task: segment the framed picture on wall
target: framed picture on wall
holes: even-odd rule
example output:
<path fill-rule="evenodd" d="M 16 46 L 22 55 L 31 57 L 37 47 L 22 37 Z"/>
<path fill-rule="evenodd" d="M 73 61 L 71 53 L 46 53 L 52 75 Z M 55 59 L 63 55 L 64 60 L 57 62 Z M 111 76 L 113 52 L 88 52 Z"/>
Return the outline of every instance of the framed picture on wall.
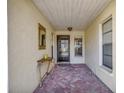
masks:
<path fill-rule="evenodd" d="M 82 56 L 82 37 L 77 37 L 75 39 L 74 37 L 74 42 L 75 50 L 74 48 L 75 52 L 75 56 Z"/>

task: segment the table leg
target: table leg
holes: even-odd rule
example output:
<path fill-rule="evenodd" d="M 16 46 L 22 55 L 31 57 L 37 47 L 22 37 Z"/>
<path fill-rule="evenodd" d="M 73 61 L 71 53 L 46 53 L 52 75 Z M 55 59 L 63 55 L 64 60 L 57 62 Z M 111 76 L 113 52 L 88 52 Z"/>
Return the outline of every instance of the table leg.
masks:
<path fill-rule="evenodd" d="M 47 74 L 49 74 L 49 73 L 50 61 L 49 61 L 47 69 Z"/>
<path fill-rule="evenodd" d="M 41 71 L 41 64 L 39 62 L 38 66 L 39 72 L 40 77 L 39 75 L 40 79 L 40 88 L 42 86 L 42 82 Z"/>

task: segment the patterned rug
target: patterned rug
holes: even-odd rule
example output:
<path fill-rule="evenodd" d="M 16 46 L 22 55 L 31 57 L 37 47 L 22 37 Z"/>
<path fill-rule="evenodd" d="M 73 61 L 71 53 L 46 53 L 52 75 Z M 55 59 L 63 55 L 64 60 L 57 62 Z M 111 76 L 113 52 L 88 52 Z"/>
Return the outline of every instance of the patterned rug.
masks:
<path fill-rule="evenodd" d="M 96 77 L 88 67 L 84 64 L 79 64 L 81 65 L 56 65 L 52 72 L 48 75 L 44 82 L 42 87 L 40 87 L 38 86 L 33 93 L 112 93 L 112 91 Z"/>

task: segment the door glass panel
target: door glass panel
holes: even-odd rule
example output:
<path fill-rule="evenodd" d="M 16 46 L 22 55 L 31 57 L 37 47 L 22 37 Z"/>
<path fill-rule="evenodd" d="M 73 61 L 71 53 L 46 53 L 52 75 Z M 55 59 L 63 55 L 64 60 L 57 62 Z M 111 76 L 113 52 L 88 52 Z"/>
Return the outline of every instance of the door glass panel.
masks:
<path fill-rule="evenodd" d="M 64 57 L 68 56 L 68 40 L 61 40 L 61 47 L 60 52 L 61 50 L 61 56 Z"/>
<path fill-rule="evenodd" d="M 70 60 L 70 50 L 69 52 L 70 47 L 69 42 L 70 42 L 70 38 L 67 34 L 67 37 L 66 35 L 62 36 L 64 35 L 60 36 L 57 36 L 57 50 L 58 48 L 57 53 L 57 61 L 59 62 L 64 61 L 65 62 L 69 62 Z"/>

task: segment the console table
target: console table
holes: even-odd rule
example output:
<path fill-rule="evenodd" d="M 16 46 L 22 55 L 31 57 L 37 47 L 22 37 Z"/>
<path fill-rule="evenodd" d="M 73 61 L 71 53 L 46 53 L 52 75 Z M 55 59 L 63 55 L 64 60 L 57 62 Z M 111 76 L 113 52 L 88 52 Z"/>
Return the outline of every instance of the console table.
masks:
<path fill-rule="evenodd" d="M 46 58 L 47 59 L 43 58 L 37 61 L 38 65 L 39 72 L 40 78 L 40 88 L 42 86 L 45 78 L 46 78 L 50 71 L 49 72 L 50 68 L 50 65 L 54 64 L 53 59 L 50 57 Z M 44 65 L 42 64 L 47 64 L 47 69 L 44 75 L 42 77 L 41 74 L 41 65 Z"/>

